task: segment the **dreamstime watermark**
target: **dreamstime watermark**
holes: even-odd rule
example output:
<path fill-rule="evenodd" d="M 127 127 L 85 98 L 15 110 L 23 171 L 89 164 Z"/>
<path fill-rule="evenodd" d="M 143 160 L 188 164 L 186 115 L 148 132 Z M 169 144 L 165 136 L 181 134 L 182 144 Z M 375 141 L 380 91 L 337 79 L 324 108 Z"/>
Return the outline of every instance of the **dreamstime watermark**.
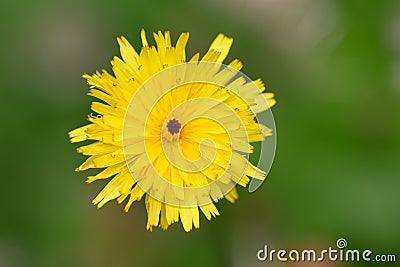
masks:
<path fill-rule="evenodd" d="M 257 259 L 260 261 L 266 261 L 273 262 L 275 261 L 286 262 L 290 261 L 295 262 L 305 261 L 312 262 L 320 262 L 326 260 L 332 261 L 361 262 L 359 261 L 370 262 L 396 262 L 396 256 L 393 254 L 374 254 L 371 250 L 367 249 L 362 250 L 356 249 L 346 249 L 347 245 L 347 241 L 343 238 L 339 238 L 336 243 L 336 248 L 331 247 L 321 250 L 308 249 L 298 250 L 294 249 L 290 250 L 281 249 L 277 250 L 273 249 L 269 249 L 267 245 L 262 249 L 257 252 Z"/>

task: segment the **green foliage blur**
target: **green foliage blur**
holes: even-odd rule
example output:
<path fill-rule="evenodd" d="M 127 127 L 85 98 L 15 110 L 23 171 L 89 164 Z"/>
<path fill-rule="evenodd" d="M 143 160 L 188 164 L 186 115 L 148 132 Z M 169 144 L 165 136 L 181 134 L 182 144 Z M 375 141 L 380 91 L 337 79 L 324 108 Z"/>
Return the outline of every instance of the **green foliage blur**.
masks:
<path fill-rule="evenodd" d="M 395 254 L 400 262 L 400 178 L 400 3 L 396 1 L 273 0 L 165 1 L 71 1 L 2 1 L 0 5 L 1 102 L 0 109 L 1 128 L 0 267 L 95 266 L 193 266 L 311 266 L 305 263 L 276 263 L 258 262 L 255 253 L 265 245 L 277 249 L 307 248 L 322 249 L 335 245 L 337 238 L 346 238 L 350 249 L 371 249 L 374 253 Z M 262 77 L 269 91 L 275 92 L 278 103 L 273 109 L 277 127 L 277 149 L 274 163 L 265 183 L 254 194 L 240 188 L 240 199 L 233 205 L 224 200 L 216 205 L 222 215 L 209 222 L 202 216 L 200 229 L 186 234 L 180 224 L 173 224 L 167 232 L 157 229 L 147 233 L 144 202 L 135 203 L 128 214 L 114 201 L 99 210 L 90 203 L 107 181 L 102 181 L 86 186 L 85 179 L 91 172 L 75 173 L 73 169 L 85 159 L 75 152 L 77 145 L 69 143 L 67 132 L 86 123 L 85 119 L 92 99 L 86 95 L 88 87 L 80 75 L 102 69 L 111 70 L 109 60 L 119 53 L 116 36 L 125 35 L 136 48 L 140 47 L 139 34 L 141 27 L 146 29 L 150 41 L 151 31 L 171 30 L 174 43 L 181 31 L 190 31 L 187 56 L 199 51 L 204 54 L 212 40 L 220 31 L 235 39 L 227 62 L 237 57 L 244 62 L 244 73 L 253 78 Z M 312 266 L 376 266 L 372 263 L 323 262 Z M 383 266 L 397 266 L 386 262 Z"/>

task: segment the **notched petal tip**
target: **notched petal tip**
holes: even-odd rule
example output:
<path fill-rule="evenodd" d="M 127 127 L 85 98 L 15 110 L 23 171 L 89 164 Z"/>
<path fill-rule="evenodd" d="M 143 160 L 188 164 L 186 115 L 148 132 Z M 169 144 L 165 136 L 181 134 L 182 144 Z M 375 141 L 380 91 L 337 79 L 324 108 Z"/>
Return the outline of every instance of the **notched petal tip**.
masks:
<path fill-rule="evenodd" d="M 144 28 L 142 28 L 141 31 L 141 38 L 143 47 L 147 47 L 149 46 L 147 41 L 146 34 Z"/>

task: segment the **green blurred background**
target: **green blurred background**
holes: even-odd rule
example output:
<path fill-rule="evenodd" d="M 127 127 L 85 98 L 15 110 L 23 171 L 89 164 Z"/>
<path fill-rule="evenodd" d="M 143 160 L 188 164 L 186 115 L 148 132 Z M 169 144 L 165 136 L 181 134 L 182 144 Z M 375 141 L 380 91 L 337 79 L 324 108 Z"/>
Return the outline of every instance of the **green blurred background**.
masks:
<path fill-rule="evenodd" d="M 3 1 L 0 5 L 1 53 L 1 97 L 0 114 L 1 124 L 0 267 L 101 266 L 287 266 L 283 263 L 257 262 L 256 253 L 266 244 L 275 249 L 310 248 L 321 249 L 333 246 L 339 237 L 347 238 L 348 248 L 371 249 L 374 253 L 395 254 L 400 261 L 400 193 L 400 1 L 271 0 L 137 1 L 26 1 Z M 85 159 L 74 151 L 77 146 L 69 143 L 67 132 L 86 123 L 85 117 L 89 112 L 90 97 L 86 96 L 87 85 L 80 75 L 104 68 L 110 70 L 109 60 L 119 53 L 116 36 L 124 35 L 139 49 L 139 33 L 142 26 L 149 33 L 158 30 L 171 30 L 174 43 L 181 31 L 191 31 L 187 54 L 191 55 L 197 51 L 204 53 L 217 33 L 222 32 L 235 38 L 228 60 L 239 58 L 244 62 L 244 72 L 252 78 L 262 77 L 269 90 L 275 92 L 278 103 L 273 109 L 276 121 L 278 142 L 275 161 L 267 180 L 254 194 L 241 189 L 239 201 L 233 205 L 224 200 L 217 204 L 222 215 L 208 223 L 202 216 L 200 229 L 185 234 L 180 224 L 174 224 L 166 233 L 156 228 L 152 233 L 145 231 L 146 217 L 144 202 L 136 203 L 126 215 L 122 207 L 113 201 L 98 211 L 90 202 L 106 182 L 86 185 L 84 181 L 91 172 L 75 173 L 73 169 Z M 376 266 L 372 263 L 323 262 L 319 263 L 291 263 L 290 266 Z"/>

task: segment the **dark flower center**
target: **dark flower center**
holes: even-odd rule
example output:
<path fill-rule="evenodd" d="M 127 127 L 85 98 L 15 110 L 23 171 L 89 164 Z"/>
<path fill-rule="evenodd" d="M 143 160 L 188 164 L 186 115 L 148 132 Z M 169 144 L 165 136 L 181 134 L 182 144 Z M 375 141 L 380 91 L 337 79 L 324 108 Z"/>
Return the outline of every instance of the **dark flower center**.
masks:
<path fill-rule="evenodd" d="M 167 125 L 168 130 L 172 135 L 177 134 L 180 130 L 182 125 L 181 124 L 178 120 L 174 118 L 175 119 L 170 120 Z"/>

